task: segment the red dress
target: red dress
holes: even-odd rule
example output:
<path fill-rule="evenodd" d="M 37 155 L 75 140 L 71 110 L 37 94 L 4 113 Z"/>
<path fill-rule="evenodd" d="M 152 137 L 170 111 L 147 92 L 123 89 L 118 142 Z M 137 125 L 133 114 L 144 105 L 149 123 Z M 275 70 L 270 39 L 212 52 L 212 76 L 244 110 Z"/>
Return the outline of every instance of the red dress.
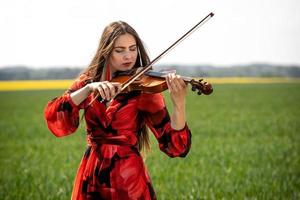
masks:
<path fill-rule="evenodd" d="M 108 107 L 98 99 L 89 107 L 87 107 L 90 102 L 93 98 L 93 94 L 86 98 L 80 105 L 76 106 L 70 97 L 70 93 L 79 89 L 87 84 L 89 80 L 86 75 L 81 75 L 72 85 L 70 89 L 60 97 L 54 99 L 48 103 L 45 109 L 45 116 L 48 127 L 55 136 L 59 137 L 68 135 L 76 131 L 79 124 L 79 109 L 85 109 L 85 115 L 88 147 L 81 161 L 74 183 L 72 195 L 72 200 L 108 199 L 113 200 L 122 199 L 126 200 L 133 199 L 137 200 L 152 199 L 156 199 L 156 195 L 152 186 L 151 181 L 138 149 L 138 138 L 140 124 L 146 123 L 153 133 L 158 141 L 161 150 L 171 157 L 185 157 L 190 148 L 191 142 L 191 134 L 187 125 L 181 130 L 175 130 L 170 127 L 170 118 L 165 105 L 162 94 L 143 94 L 139 92 L 132 92 L 125 94 L 119 94 Z"/>

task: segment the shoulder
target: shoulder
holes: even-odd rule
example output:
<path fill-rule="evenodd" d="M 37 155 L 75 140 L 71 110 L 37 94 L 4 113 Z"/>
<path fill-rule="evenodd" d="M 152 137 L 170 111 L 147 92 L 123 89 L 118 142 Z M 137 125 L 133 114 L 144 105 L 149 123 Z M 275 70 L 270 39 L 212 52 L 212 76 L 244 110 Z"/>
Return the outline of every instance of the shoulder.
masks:
<path fill-rule="evenodd" d="M 160 110 L 165 107 L 165 103 L 163 95 L 160 93 L 156 93 L 152 94 L 142 93 L 139 97 L 138 101 L 139 109 L 144 111 L 155 112 L 159 110 Z"/>

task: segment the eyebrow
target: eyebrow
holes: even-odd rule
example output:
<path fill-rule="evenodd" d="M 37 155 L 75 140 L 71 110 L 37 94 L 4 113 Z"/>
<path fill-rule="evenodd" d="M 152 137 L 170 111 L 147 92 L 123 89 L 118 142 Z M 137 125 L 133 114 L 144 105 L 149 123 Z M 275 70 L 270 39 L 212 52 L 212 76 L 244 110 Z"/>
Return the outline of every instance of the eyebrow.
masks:
<path fill-rule="evenodd" d="M 126 47 L 122 46 L 117 46 L 115 48 L 114 46 L 114 50 L 116 48 L 126 49 Z M 136 44 L 134 45 L 129 46 L 129 48 L 136 47 L 138 46 Z"/>

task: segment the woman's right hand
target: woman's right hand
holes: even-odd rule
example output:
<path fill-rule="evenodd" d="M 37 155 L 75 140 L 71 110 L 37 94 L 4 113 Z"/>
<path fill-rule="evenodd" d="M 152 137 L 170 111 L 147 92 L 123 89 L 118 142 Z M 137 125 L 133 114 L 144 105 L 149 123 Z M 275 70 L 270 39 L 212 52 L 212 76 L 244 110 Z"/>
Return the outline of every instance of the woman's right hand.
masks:
<path fill-rule="evenodd" d="M 96 82 L 90 83 L 88 84 L 89 90 L 90 92 L 94 92 L 99 93 L 102 98 L 108 101 L 115 97 L 121 90 L 122 85 L 121 84 L 116 82 L 103 81 L 101 82 Z"/>

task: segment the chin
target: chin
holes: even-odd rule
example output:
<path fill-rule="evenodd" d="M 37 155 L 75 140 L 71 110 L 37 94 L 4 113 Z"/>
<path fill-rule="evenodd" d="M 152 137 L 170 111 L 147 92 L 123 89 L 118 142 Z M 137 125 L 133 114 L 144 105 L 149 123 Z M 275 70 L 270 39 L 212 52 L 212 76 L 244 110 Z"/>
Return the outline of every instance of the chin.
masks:
<path fill-rule="evenodd" d="M 120 71 L 127 71 L 133 69 L 133 66 L 129 66 L 129 67 L 124 66 L 124 68 L 123 66 L 121 70 L 120 68 Z"/>

